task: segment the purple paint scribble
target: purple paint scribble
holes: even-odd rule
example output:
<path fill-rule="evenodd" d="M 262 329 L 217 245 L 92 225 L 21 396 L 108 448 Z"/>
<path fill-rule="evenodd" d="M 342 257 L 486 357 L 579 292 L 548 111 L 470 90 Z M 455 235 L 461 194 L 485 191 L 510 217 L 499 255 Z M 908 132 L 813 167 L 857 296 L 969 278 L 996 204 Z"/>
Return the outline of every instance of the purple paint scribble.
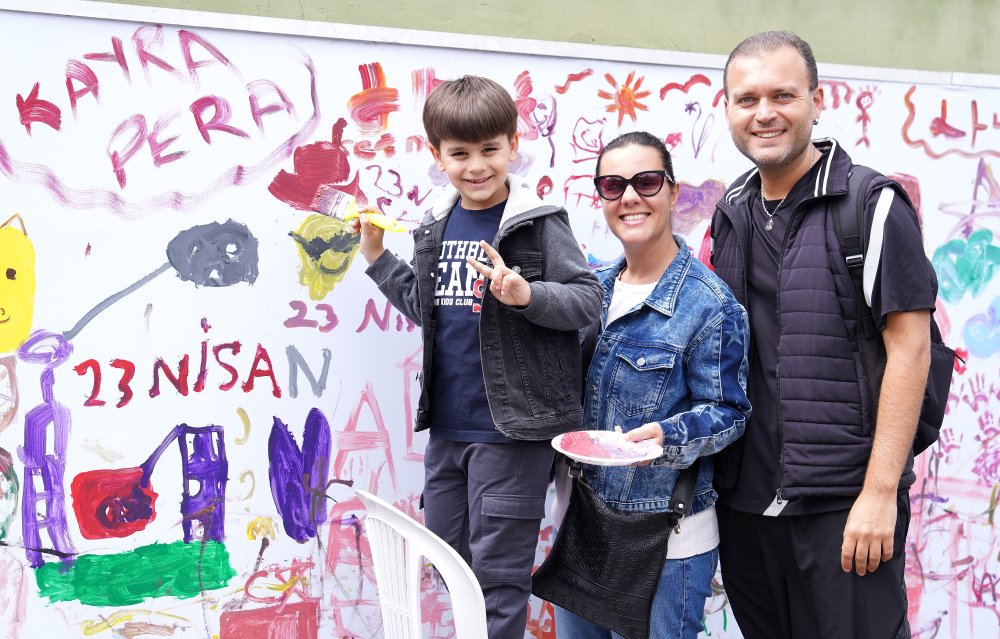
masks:
<path fill-rule="evenodd" d="M 275 417 L 268 443 L 270 484 L 275 505 L 281 515 L 285 532 L 299 543 L 304 543 L 317 535 L 317 527 L 327 520 L 326 496 L 331 448 L 331 437 L 329 424 L 325 416 L 319 409 L 313 408 L 307 417 L 304 430 L 303 446 L 300 450 L 288 428 L 281 420 Z"/>
<path fill-rule="evenodd" d="M 228 480 L 228 462 L 225 451 L 224 432 L 221 426 L 192 427 L 182 423 L 174 428 L 145 462 L 140 467 L 143 472 L 143 486 L 148 485 L 157 462 L 164 451 L 176 440 L 181 452 L 183 485 L 181 506 L 182 522 L 185 543 L 196 541 L 224 541 L 225 507 L 225 493 Z"/>
<path fill-rule="evenodd" d="M 32 568 L 40 567 L 45 562 L 41 536 L 43 532 L 47 535 L 52 549 L 67 562 L 76 551 L 68 533 L 64 480 L 68 439 L 71 426 L 70 410 L 54 399 L 54 369 L 67 360 L 73 351 L 72 346 L 60 335 L 36 330 L 19 349 L 18 356 L 23 362 L 47 366 L 40 377 L 43 403 L 32 408 L 25 416 L 24 443 L 19 452 L 24 468 L 24 480 L 22 488 L 22 527 L 26 558 Z M 53 428 L 54 443 L 51 452 L 47 452 L 50 423 Z"/>
<path fill-rule="evenodd" d="M 704 114 L 700 103 L 693 101 L 685 105 L 685 113 L 689 114 L 696 113 L 695 121 L 692 125 L 691 136 L 691 140 L 694 156 L 697 158 L 708 138 L 711 132 L 715 117 L 713 113 L 709 112 L 706 117 L 702 120 Z"/>
<path fill-rule="evenodd" d="M 672 219 L 675 232 L 686 234 L 690 233 L 705 221 L 710 219 L 714 211 L 716 202 L 724 196 L 727 186 L 721 181 L 710 179 L 698 185 L 694 185 L 682 182 L 678 186 L 680 190 Z"/>
<path fill-rule="evenodd" d="M 1000 421 L 995 417 L 990 409 L 986 408 L 978 418 L 980 433 L 974 438 L 982 448 L 974 461 L 973 473 L 981 479 L 985 485 L 991 485 L 1000 481 L 1000 443 L 998 439 L 1000 435 Z"/>

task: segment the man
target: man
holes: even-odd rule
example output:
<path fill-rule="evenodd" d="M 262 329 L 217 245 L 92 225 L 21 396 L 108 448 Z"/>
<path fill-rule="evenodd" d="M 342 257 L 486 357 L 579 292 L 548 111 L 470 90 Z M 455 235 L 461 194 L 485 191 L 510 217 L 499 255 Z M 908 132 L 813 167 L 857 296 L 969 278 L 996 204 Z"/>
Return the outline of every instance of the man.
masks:
<path fill-rule="evenodd" d="M 904 546 L 909 520 L 908 488 L 913 482 L 911 449 L 929 367 L 929 324 L 936 297 L 936 279 L 924 253 L 918 219 L 903 190 L 882 175 L 874 178 L 865 196 L 865 300 L 885 344 L 887 362 L 876 411 L 870 404 L 857 343 L 859 300 L 840 248 L 833 215 L 837 207 L 858 207 L 847 195 L 852 160 L 834 139 L 810 141 L 824 103 L 813 54 L 808 43 L 788 32 L 767 32 L 750 37 L 732 50 L 724 71 L 725 107 L 734 144 L 756 167 L 738 179 L 717 206 L 712 226 L 715 269 L 748 310 L 752 330 L 748 395 L 754 409 L 741 444 L 717 463 L 722 568 L 727 594 L 745 638 L 909 638 L 904 582 Z"/>

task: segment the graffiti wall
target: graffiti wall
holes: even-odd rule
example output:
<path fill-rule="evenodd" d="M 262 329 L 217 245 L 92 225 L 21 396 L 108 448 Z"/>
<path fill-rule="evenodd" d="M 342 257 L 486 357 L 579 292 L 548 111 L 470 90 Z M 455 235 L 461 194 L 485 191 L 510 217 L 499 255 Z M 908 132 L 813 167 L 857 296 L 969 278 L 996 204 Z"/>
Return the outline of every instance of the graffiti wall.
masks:
<path fill-rule="evenodd" d="M 670 145 L 682 188 L 674 225 L 699 257 L 707 257 L 706 227 L 715 201 L 747 164 L 731 144 L 722 106 L 721 60 L 623 52 L 531 46 L 445 48 L 446 36 L 342 38 L 334 25 L 299 24 L 297 33 L 285 22 L 117 7 L 63 2 L 45 13 L 0 9 L 0 220 L 0 636 L 381 638 L 378 595 L 356 487 L 377 493 L 419 518 L 424 434 L 412 434 L 420 358 L 419 328 L 391 308 L 364 273 L 356 241 L 342 222 L 309 211 L 318 188 L 331 185 L 412 228 L 447 184 L 432 162 L 419 118 L 424 99 L 440 80 L 469 73 L 488 75 L 508 88 L 519 107 L 520 149 L 513 171 L 528 178 L 544 200 L 567 207 L 580 245 L 594 266 L 616 258 L 620 249 L 605 227 L 591 179 L 601 146 L 624 130 L 649 129 Z M 962 352 L 941 441 L 919 458 L 907 555 L 911 621 L 918 638 L 995 636 L 999 628 L 1000 544 L 993 518 L 1000 498 L 1000 193 L 1000 89 L 882 77 L 857 69 L 822 79 L 826 105 L 816 134 L 837 138 L 852 156 L 898 178 L 919 206 L 928 251 L 940 279 L 939 320 L 948 341 Z M 447 593 L 430 579 L 423 602 L 426 637 L 453 636 Z M 719 580 L 706 612 L 706 634 L 739 638 Z M 552 609 L 532 599 L 527 637 L 554 638 Z M 412 245 L 407 233 L 387 234 L 389 249 L 408 257 Z M 538 544 L 539 561 L 553 538 L 547 523 Z"/>

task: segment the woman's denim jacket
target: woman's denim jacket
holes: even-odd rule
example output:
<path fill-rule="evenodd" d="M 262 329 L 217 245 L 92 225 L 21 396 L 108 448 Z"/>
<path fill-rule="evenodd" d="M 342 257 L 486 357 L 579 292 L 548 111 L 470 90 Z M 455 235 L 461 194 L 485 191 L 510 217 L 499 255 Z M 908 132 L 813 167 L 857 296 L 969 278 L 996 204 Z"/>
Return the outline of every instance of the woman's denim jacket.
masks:
<path fill-rule="evenodd" d="M 629 431 L 650 422 L 659 422 L 663 430 L 664 454 L 648 466 L 601 467 L 585 466 L 584 477 L 601 497 L 616 510 L 665 512 L 679 472 L 701 457 L 691 514 L 699 512 L 715 503 L 712 456 L 742 435 L 751 408 L 746 395 L 747 355 L 749 330 L 746 313 L 725 284 L 692 255 L 682 239 L 675 237 L 680 249 L 647 300 L 610 324 L 605 324 L 615 280 L 625 265 L 624 259 L 596 272 L 605 292 L 599 334 L 596 325 L 585 344 L 596 340 L 586 379 L 584 412 L 586 429 Z"/>
<path fill-rule="evenodd" d="M 507 176 L 510 192 L 493 246 L 509 266 L 531 284 L 531 301 L 527 307 L 516 308 L 500 303 L 485 285 L 479 321 L 481 358 L 490 410 L 498 431 L 516 440 L 546 440 L 567 431 L 579 429 L 582 420 L 580 330 L 596 322 L 600 309 L 601 289 L 569 226 L 567 212 L 561 207 L 544 204 L 536 195 L 535 187 L 516 175 Z M 415 431 L 427 429 L 433 409 L 429 401 L 435 327 L 433 316 L 434 293 L 438 277 L 438 263 L 447 218 L 459 196 L 454 190 L 438 201 L 419 227 L 413 231 L 414 251 L 411 265 L 386 250 L 366 271 L 394 307 L 422 327 L 423 346 L 422 387 L 418 402 Z"/>

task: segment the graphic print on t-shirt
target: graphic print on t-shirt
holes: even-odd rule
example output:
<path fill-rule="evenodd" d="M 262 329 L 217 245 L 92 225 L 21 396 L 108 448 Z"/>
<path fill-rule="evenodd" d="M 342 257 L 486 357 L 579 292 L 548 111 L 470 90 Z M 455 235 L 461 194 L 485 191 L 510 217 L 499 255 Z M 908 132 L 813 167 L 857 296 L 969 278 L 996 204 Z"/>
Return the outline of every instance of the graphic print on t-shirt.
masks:
<path fill-rule="evenodd" d="M 505 202 L 489 209 L 470 211 L 456 204 L 448 218 L 440 250 L 433 311 L 434 331 L 430 389 L 430 428 L 435 435 L 452 441 L 501 443 L 509 440 L 495 428 L 486 392 L 481 359 L 480 329 L 481 307 L 486 292 L 483 277 L 465 261 L 469 257 L 484 264 L 489 262 L 479 241 L 495 242 L 505 206 Z"/>
<path fill-rule="evenodd" d="M 488 263 L 488 258 L 477 240 L 445 240 L 442 245 L 438 266 L 438 284 L 435 294 L 434 304 L 438 307 L 469 307 L 471 313 L 480 313 L 485 280 L 474 268 L 467 263 L 466 258 L 470 257 L 481 263 Z"/>

